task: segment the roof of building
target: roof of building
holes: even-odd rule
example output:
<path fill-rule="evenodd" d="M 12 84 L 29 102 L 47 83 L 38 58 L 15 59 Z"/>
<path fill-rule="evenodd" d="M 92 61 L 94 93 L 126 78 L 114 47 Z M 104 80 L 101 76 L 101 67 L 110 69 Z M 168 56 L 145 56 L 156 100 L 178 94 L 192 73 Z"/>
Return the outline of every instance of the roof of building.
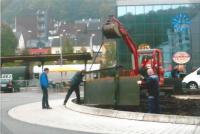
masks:
<path fill-rule="evenodd" d="M 87 27 L 87 31 L 96 30 L 100 30 L 101 28 L 101 22 L 94 22 L 92 21 L 88 23 Z"/>
<path fill-rule="evenodd" d="M 60 45 L 60 38 L 53 38 L 51 42 L 51 47 L 59 47 Z"/>
<path fill-rule="evenodd" d="M 86 24 L 84 23 L 75 24 L 73 23 L 66 23 L 62 22 L 60 25 L 60 27 L 59 27 L 57 35 L 63 34 L 64 35 L 68 35 L 66 34 L 70 35 L 68 34 L 74 35 L 80 32 L 85 32 L 86 30 Z"/>
<path fill-rule="evenodd" d="M 36 39 L 37 37 L 37 19 L 35 15 L 31 15 L 33 16 L 24 16 L 26 17 L 22 16 L 24 17 L 18 16 L 16 18 L 16 32 L 20 32 L 24 34 L 23 35 L 25 40 L 25 42 L 30 39 Z"/>
<path fill-rule="evenodd" d="M 101 23 L 100 19 L 89 19 L 87 20 L 83 20 L 75 21 L 75 23 L 71 23 L 61 22 L 58 24 L 59 28 L 58 29 L 57 35 L 61 35 L 61 34 L 66 37 L 73 40 L 74 41 L 76 46 L 89 46 L 90 44 L 90 39 L 92 34 L 94 34 L 95 35 L 92 40 L 92 44 L 95 45 L 100 45 L 102 41 Z M 50 44 L 52 44 L 52 46 L 58 46 L 60 41 L 56 40 Z"/>
<path fill-rule="evenodd" d="M 47 54 L 45 55 L 31 55 L 15 56 L 11 56 L 1 57 L 1 64 L 8 62 L 13 62 L 19 60 L 23 60 L 27 62 L 35 61 L 39 61 L 43 62 L 48 61 L 55 61 L 59 59 L 60 59 L 60 54 Z M 90 53 L 75 53 L 77 54 L 72 53 L 70 54 L 63 54 L 63 59 L 72 60 L 91 60 L 92 58 Z"/>
<path fill-rule="evenodd" d="M 94 31 L 85 33 L 81 33 L 77 34 L 77 44 L 75 45 L 80 46 L 89 46 L 90 44 L 90 39 L 93 33 L 95 35 L 92 40 L 92 44 L 95 45 L 100 45 L 102 42 L 102 34 L 100 30 L 97 31 Z"/>
<path fill-rule="evenodd" d="M 117 4 L 118 6 L 122 6 L 137 5 L 151 5 L 166 4 L 185 4 L 196 3 L 200 3 L 200 1 L 198 0 L 117 0 Z"/>
<path fill-rule="evenodd" d="M 28 40 L 27 43 L 26 48 L 46 48 L 50 47 L 49 43 L 47 41 L 41 40 Z"/>

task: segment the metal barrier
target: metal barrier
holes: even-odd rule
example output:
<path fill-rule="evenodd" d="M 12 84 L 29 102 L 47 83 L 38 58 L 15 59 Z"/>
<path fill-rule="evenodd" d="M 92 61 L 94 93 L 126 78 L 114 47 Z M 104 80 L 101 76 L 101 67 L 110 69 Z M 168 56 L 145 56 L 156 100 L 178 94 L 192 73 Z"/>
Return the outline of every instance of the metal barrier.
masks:
<path fill-rule="evenodd" d="M 29 91 L 37 91 L 41 89 L 40 84 L 38 79 L 34 79 L 30 80 L 13 80 L 14 89 L 15 87 L 17 90 L 18 91 L 26 92 Z M 49 91 L 56 92 L 61 92 L 66 91 L 67 87 L 68 89 L 68 84 L 64 83 L 65 82 L 60 82 L 54 83 L 50 82 L 49 85 Z"/>
<path fill-rule="evenodd" d="M 113 106 L 122 105 L 139 105 L 139 87 L 136 82 L 139 78 L 139 77 L 130 78 L 128 75 L 128 77 L 120 76 L 120 72 L 124 69 L 120 66 L 116 66 L 114 67 L 106 68 L 98 70 L 90 71 L 89 71 L 85 73 L 86 75 L 85 79 L 86 79 L 84 86 L 84 103 L 90 105 L 115 105 Z M 95 75 L 95 77 L 91 78 L 91 74 Z"/>
<path fill-rule="evenodd" d="M 36 79 L 32 79 L 34 80 L 13 80 L 13 85 L 16 90 L 17 88 L 17 91 L 26 91 L 35 90 L 39 90 L 39 81 Z"/>

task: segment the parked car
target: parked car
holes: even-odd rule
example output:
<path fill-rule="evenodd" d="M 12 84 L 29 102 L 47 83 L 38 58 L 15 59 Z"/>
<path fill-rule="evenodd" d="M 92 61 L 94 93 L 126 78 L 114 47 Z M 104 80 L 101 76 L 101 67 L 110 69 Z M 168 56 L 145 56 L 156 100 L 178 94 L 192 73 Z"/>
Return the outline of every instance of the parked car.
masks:
<path fill-rule="evenodd" d="M 1 86 L 0 91 L 3 92 L 14 92 L 19 91 L 19 88 L 15 85 L 17 84 L 13 83 L 14 82 L 8 79 L 0 79 L 0 88 Z"/>
<path fill-rule="evenodd" d="M 6 79 L 0 79 L 0 83 L 1 91 L 6 91 L 7 87 L 8 80 Z"/>
<path fill-rule="evenodd" d="M 196 89 L 200 89 L 200 66 L 198 69 L 184 77 L 182 81 L 182 86 L 183 88 Z"/>

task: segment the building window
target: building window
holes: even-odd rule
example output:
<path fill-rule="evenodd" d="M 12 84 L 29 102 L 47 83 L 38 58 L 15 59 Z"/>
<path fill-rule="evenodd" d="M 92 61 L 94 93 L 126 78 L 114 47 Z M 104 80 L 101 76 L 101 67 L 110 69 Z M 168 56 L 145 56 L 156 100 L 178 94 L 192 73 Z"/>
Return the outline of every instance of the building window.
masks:
<path fill-rule="evenodd" d="M 127 13 L 129 13 L 133 15 L 135 15 L 135 13 L 136 11 L 134 6 L 128 6 L 127 9 Z"/>
<path fill-rule="evenodd" d="M 118 13 L 117 11 L 118 16 L 122 16 L 126 14 L 127 12 L 126 11 L 126 7 L 124 6 L 119 6 L 118 9 Z"/>
<path fill-rule="evenodd" d="M 145 6 L 145 14 L 147 14 L 153 11 L 153 7 L 151 6 Z"/>
<path fill-rule="evenodd" d="M 200 33 L 200 26 L 199 28 L 200 20 L 200 12 L 199 8 L 200 4 L 165 4 L 167 5 L 161 4 L 162 5 L 156 4 L 158 5 L 146 5 L 134 6 L 130 5 L 124 6 L 119 6 L 117 9 L 118 16 L 123 25 L 127 30 L 135 43 L 138 45 L 142 43 L 146 43 L 150 44 L 152 48 L 156 48 L 160 46 L 164 46 L 166 45 L 170 46 L 170 51 L 165 51 L 166 53 L 164 58 L 171 59 L 174 52 L 179 51 L 186 51 L 190 52 L 191 50 L 192 55 L 197 54 L 200 58 L 200 53 L 195 51 L 199 51 Z M 173 19 L 179 14 L 187 14 L 191 22 L 188 27 L 190 28 L 189 31 L 185 31 L 181 32 L 176 31 L 173 23 Z M 117 56 L 118 62 L 121 63 L 127 64 L 131 63 L 131 59 L 129 55 L 129 51 L 122 41 L 117 41 Z M 197 57 L 193 56 L 192 62 L 196 61 Z M 132 15 L 126 15 L 130 13 Z M 122 17 L 125 16 L 127 17 Z"/>
<path fill-rule="evenodd" d="M 143 14 L 144 14 L 144 6 L 136 6 L 136 15 Z"/>

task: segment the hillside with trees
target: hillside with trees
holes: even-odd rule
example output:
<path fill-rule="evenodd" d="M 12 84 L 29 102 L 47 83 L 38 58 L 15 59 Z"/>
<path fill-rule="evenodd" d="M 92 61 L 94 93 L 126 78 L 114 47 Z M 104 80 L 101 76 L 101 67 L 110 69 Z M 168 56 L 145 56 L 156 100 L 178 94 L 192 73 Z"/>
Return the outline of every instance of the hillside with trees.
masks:
<path fill-rule="evenodd" d="M 115 0 L 1 0 L 2 6 L 1 13 L 2 11 L 2 20 L 6 22 L 6 23 L 13 24 L 15 16 L 25 16 L 36 12 L 38 9 L 47 10 L 49 11 L 49 17 L 58 20 L 72 21 L 81 19 L 86 18 L 103 18 L 111 14 L 115 14 Z"/>

